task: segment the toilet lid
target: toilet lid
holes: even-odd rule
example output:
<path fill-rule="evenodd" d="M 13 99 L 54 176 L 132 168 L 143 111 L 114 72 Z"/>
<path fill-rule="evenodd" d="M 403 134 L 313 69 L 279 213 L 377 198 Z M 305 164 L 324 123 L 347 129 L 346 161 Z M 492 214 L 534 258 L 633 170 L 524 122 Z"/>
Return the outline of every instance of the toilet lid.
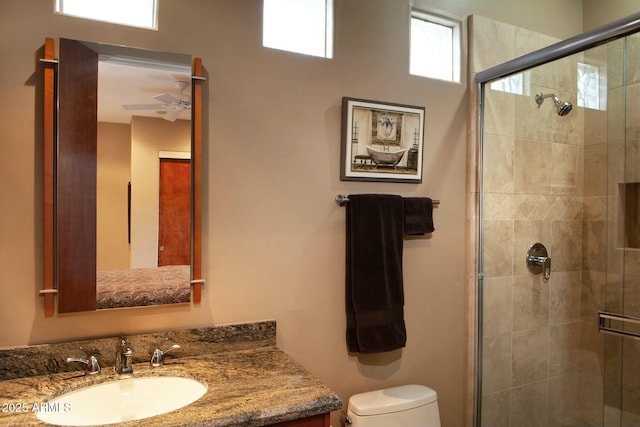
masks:
<path fill-rule="evenodd" d="M 373 391 L 354 395 L 349 400 L 348 407 L 354 414 L 362 416 L 375 415 L 411 409 L 433 402 L 437 400 L 437 395 L 435 391 L 425 386 L 419 385 L 406 385 L 403 386 Z"/>

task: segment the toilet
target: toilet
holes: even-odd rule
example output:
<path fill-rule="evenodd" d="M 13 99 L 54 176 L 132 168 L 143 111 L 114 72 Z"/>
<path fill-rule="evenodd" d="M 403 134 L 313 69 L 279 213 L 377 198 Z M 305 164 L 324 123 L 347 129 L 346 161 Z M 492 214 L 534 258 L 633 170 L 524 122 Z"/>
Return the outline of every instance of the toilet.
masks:
<path fill-rule="evenodd" d="M 411 427 L 441 427 L 436 392 L 428 387 L 421 385 L 405 385 L 402 386 L 356 394 L 349 399 L 347 413 L 345 421 L 347 427 L 390 427 L 394 426 Z"/>

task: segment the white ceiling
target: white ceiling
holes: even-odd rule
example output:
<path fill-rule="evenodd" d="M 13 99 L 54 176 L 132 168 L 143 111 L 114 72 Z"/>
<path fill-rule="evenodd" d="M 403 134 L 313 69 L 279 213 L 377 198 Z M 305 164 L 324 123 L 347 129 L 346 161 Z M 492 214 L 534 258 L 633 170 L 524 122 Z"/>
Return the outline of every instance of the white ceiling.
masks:
<path fill-rule="evenodd" d="M 174 97 L 190 100 L 191 90 L 191 69 L 187 66 L 180 68 L 173 65 L 164 70 L 153 64 L 146 65 L 139 63 L 132 64 L 106 60 L 99 60 L 98 94 L 98 121 L 129 124 L 133 115 L 161 118 L 167 111 L 168 107 L 162 108 L 163 103 L 152 96 L 162 94 L 168 94 Z M 122 105 L 138 104 L 158 105 L 158 109 L 137 109 L 127 112 Z M 190 120 L 190 108 L 179 113 L 177 119 Z M 186 81 L 189 85 L 183 91 L 184 98 L 180 95 L 180 91 L 176 81 Z"/>

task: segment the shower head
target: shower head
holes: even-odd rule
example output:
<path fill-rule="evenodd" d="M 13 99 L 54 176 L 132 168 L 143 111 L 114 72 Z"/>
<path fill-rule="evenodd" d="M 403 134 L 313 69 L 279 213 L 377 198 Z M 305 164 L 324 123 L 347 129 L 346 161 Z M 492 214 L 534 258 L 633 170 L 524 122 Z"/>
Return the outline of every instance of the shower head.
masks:
<path fill-rule="evenodd" d="M 543 94 L 540 92 L 536 94 L 535 99 L 539 108 L 544 101 L 545 98 L 552 98 L 558 115 L 563 116 L 569 114 L 572 109 L 572 104 L 567 101 L 560 101 L 553 93 L 547 94 Z"/>

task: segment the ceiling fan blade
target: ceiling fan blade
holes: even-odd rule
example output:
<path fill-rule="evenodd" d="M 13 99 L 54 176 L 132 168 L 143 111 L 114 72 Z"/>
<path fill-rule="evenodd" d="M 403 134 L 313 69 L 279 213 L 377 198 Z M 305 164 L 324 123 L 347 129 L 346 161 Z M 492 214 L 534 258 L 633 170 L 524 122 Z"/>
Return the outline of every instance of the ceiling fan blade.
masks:
<path fill-rule="evenodd" d="M 167 113 L 162 115 L 162 119 L 173 122 L 177 119 L 182 110 L 176 109 L 172 109 L 168 111 L 167 112 Z"/>
<path fill-rule="evenodd" d="M 179 101 L 180 100 L 171 95 L 166 93 L 162 93 L 160 94 L 154 95 L 153 98 L 163 103 L 167 104 L 171 104 L 178 103 Z"/>
<path fill-rule="evenodd" d="M 184 74 L 176 73 L 171 75 L 173 77 L 175 81 L 182 81 L 186 82 L 190 85 L 192 78 L 190 75 Z"/>
<path fill-rule="evenodd" d="M 161 109 L 163 108 L 163 104 L 126 104 L 128 105 L 123 105 L 122 108 L 127 111 L 132 110 L 152 110 Z"/>

